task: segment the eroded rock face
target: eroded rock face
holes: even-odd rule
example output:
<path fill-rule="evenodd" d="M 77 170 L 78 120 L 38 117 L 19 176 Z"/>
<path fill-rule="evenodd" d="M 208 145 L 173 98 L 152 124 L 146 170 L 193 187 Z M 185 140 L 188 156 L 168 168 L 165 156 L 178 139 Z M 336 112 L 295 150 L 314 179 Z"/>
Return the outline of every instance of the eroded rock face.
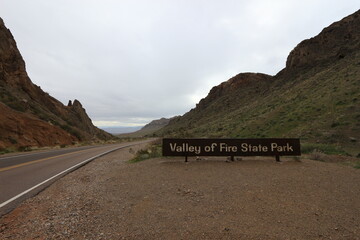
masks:
<path fill-rule="evenodd" d="M 25 146 L 41 146 L 61 144 L 68 144 L 75 141 L 88 140 L 95 140 L 99 139 L 103 140 L 112 139 L 111 135 L 95 127 L 92 123 L 81 103 L 77 100 L 66 106 L 45 92 L 38 86 L 33 84 L 26 72 L 25 63 L 18 49 L 15 41 L 10 31 L 6 28 L 2 19 L 0 17 L 0 102 L 4 104 L 1 108 L 1 135 L 0 144 L 4 147 L 14 146 L 18 147 Z M 21 126 L 21 129 L 25 129 L 26 135 L 21 132 L 13 130 L 15 126 Z"/>
<path fill-rule="evenodd" d="M 353 14 L 339 21 L 332 24 L 326 28 L 318 35 L 310 39 L 305 40 L 298 44 L 290 53 L 287 59 L 286 69 L 291 72 L 294 68 L 307 67 L 317 64 L 336 61 L 337 59 L 341 59 L 352 53 L 355 50 L 360 49 L 360 10 Z"/>
<path fill-rule="evenodd" d="M 76 98 L 68 109 L 71 114 L 68 114 L 68 117 L 73 124 L 74 125 L 83 130 L 88 134 L 90 138 L 95 138 L 100 136 L 97 135 L 101 134 L 102 130 L 100 130 L 93 125 L 91 120 L 87 114 L 81 103 Z"/>
<path fill-rule="evenodd" d="M 60 145 L 64 144 L 68 145 L 72 144 L 78 140 L 78 139 L 59 127 L 53 125 L 37 118 L 30 114 L 23 113 L 15 111 L 0 102 L 0 137 L 0 149 L 6 148 L 10 146 L 17 147 L 37 146 L 41 147 L 46 146 Z"/>
<path fill-rule="evenodd" d="M 217 99 L 223 96 L 234 94 L 242 89 L 246 90 L 252 87 L 263 88 L 272 81 L 272 76 L 260 73 L 241 73 L 212 88 L 206 98 L 202 99 L 196 107 L 201 109 L 206 107 Z"/>

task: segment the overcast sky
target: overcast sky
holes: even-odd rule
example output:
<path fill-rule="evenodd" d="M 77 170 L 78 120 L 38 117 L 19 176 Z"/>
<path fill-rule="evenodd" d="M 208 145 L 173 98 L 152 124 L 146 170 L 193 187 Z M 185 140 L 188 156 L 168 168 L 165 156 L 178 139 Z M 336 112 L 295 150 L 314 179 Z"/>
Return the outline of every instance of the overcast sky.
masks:
<path fill-rule="evenodd" d="M 79 99 L 96 126 L 126 126 L 143 125 L 154 119 L 183 114 L 193 108 L 200 99 L 206 96 L 211 88 L 241 72 L 260 72 L 273 75 L 285 67 L 286 58 L 289 53 L 300 41 L 315 36 L 325 27 L 360 9 L 359 0 L 209 0 L 36 0 L 0 0 L 0 15 L 14 36 L 26 64 L 27 71 L 32 81 L 44 90 L 65 104 L 70 100 Z"/>

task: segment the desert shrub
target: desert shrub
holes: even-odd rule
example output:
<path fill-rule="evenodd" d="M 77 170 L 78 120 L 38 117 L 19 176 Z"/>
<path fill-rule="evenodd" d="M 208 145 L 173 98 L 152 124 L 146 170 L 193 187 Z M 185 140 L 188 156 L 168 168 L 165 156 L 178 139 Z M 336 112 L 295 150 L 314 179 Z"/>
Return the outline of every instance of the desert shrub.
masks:
<path fill-rule="evenodd" d="M 11 149 L 5 148 L 0 148 L 0 154 L 4 154 L 12 152 Z"/>
<path fill-rule="evenodd" d="M 353 167 L 357 169 L 360 169 L 360 162 L 356 162 Z"/>
<path fill-rule="evenodd" d="M 20 146 L 19 148 L 18 146 L 18 151 L 23 152 L 32 151 L 31 146 Z"/>
<path fill-rule="evenodd" d="M 69 125 L 65 124 L 64 125 L 60 125 L 60 127 L 64 130 L 68 132 L 70 132 L 72 129 Z"/>
<path fill-rule="evenodd" d="M 156 143 L 155 144 L 151 144 L 147 149 L 142 149 L 138 151 L 133 159 L 129 160 L 130 163 L 134 163 L 142 161 L 148 159 L 161 157 L 162 155 L 162 147 L 160 144 Z"/>
<path fill-rule="evenodd" d="M 61 128 L 66 131 L 80 140 L 82 140 L 82 136 L 79 131 L 76 130 L 72 127 L 66 124 L 62 125 L 60 125 Z"/>
<path fill-rule="evenodd" d="M 333 145 L 327 144 L 319 144 L 305 143 L 301 145 L 301 152 L 307 154 L 313 153 L 314 151 L 316 152 L 320 152 L 324 154 L 334 154 L 343 155 L 347 155 L 347 153 L 338 147 Z"/>
<path fill-rule="evenodd" d="M 334 128 L 341 125 L 339 122 L 334 122 L 331 124 L 331 128 Z"/>
<path fill-rule="evenodd" d="M 0 101 L 7 105 L 9 107 L 17 111 L 24 112 L 26 111 L 26 108 L 22 103 L 17 97 L 15 97 L 5 90 L 6 89 L 0 88 Z"/>
<path fill-rule="evenodd" d="M 7 104 L 9 107 L 17 111 L 21 112 L 25 112 L 26 110 L 26 108 L 19 102 L 11 102 Z"/>
<path fill-rule="evenodd" d="M 11 144 L 17 144 L 18 143 L 17 139 L 14 138 L 10 136 L 9 138 L 8 136 L 8 140 L 9 140 Z"/>
<path fill-rule="evenodd" d="M 325 161 L 326 155 L 327 154 L 325 154 L 320 151 L 316 149 L 311 153 L 310 154 L 309 159 L 319 161 Z"/>

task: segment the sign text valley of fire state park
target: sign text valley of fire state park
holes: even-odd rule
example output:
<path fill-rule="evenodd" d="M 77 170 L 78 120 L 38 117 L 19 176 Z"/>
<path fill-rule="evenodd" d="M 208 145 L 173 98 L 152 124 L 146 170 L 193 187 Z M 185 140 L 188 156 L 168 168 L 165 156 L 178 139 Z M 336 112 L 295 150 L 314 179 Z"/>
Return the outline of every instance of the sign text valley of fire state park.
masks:
<path fill-rule="evenodd" d="M 163 155 L 166 156 L 296 156 L 301 155 L 300 146 L 300 140 L 292 138 L 275 138 L 253 139 L 173 139 L 165 138 L 163 141 Z"/>

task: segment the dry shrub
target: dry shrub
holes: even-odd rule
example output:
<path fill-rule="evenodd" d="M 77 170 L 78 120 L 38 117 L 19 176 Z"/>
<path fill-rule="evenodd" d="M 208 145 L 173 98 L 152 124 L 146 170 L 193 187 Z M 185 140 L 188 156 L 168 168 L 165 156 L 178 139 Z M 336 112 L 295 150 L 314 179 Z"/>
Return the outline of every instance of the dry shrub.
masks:
<path fill-rule="evenodd" d="M 311 160 L 322 161 L 326 161 L 327 157 L 327 155 L 317 149 L 314 149 L 310 155 L 309 157 Z"/>

